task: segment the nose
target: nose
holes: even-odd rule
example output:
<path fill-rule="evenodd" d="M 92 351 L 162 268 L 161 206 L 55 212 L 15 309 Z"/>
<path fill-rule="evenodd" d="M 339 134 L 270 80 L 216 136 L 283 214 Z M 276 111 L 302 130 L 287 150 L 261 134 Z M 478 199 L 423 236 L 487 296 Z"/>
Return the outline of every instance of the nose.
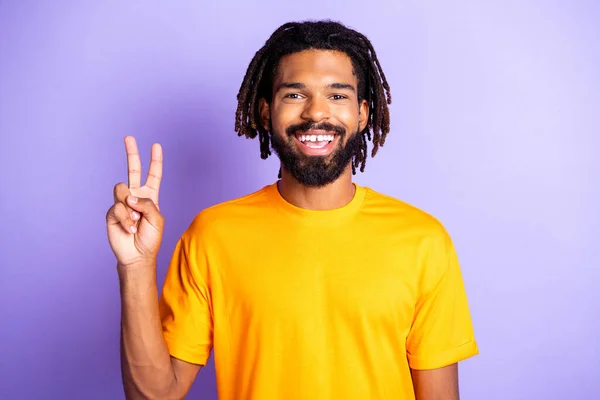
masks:
<path fill-rule="evenodd" d="M 326 100 L 315 96 L 305 103 L 305 107 L 301 116 L 304 120 L 311 120 L 317 122 L 330 118 L 330 110 L 329 105 Z"/>

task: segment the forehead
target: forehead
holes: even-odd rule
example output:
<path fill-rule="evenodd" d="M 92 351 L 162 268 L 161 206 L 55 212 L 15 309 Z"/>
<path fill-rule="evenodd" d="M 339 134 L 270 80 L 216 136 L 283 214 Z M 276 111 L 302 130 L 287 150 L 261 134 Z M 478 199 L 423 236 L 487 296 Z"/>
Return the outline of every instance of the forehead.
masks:
<path fill-rule="evenodd" d="M 276 87 L 278 83 L 285 82 L 294 82 L 303 83 L 307 85 L 327 85 L 333 83 L 344 83 L 356 86 L 357 82 L 350 57 L 343 52 L 328 50 L 306 50 L 288 55 L 281 58 L 274 81 Z"/>

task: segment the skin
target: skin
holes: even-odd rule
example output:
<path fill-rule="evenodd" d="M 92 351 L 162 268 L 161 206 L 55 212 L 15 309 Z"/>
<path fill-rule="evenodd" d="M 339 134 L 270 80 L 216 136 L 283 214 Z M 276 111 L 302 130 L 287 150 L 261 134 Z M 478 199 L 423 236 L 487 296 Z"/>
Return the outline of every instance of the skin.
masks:
<path fill-rule="evenodd" d="M 158 201 L 162 170 L 162 150 L 160 145 L 153 144 L 148 177 L 145 184 L 141 185 L 141 162 L 134 137 L 125 137 L 128 165 L 128 184 L 118 183 L 114 189 L 114 205 L 108 210 L 106 218 L 109 242 L 117 260 L 122 304 L 121 355 L 124 388 L 127 399 L 183 399 L 189 390 L 201 366 L 182 361 L 170 356 L 162 335 L 158 306 L 158 292 L 156 280 L 156 259 L 162 239 L 164 219 L 159 210 Z M 345 128 L 348 133 L 342 145 L 348 141 L 349 134 L 365 128 L 369 111 L 367 101 L 357 101 L 357 81 L 349 57 L 343 53 L 333 51 L 309 50 L 287 56 L 281 59 L 274 83 L 272 103 L 260 100 L 261 121 L 265 128 L 287 140 L 286 127 L 306 121 L 321 122 L 325 121 Z M 312 188 L 302 186 L 282 165 L 282 178 L 279 184 L 279 191 L 286 200 L 298 207 L 314 210 L 326 210 L 342 207 L 350 202 L 355 192 L 350 164 L 334 183 L 322 187 Z M 454 364 L 440 369 L 423 371 L 411 370 L 417 400 L 458 400 L 458 367 Z M 301 144 L 292 142 L 295 151 L 304 151 Z"/>
<path fill-rule="evenodd" d="M 458 371 L 458 365 L 455 363 L 445 367 L 429 370 L 411 370 L 412 379 L 415 392 L 415 396 L 417 400 L 459 400 Z"/>
<path fill-rule="evenodd" d="M 126 137 L 125 142 L 128 164 L 128 185 L 119 182 L 114 189 L 114 203 L 106 215 L 108 240 L 117 260 L 117 268 L 120 286 L 122 310 L 121 333 L 121 355 L 122 375 L 126 399 L 183 399 L 190 388 L 200 367 L 174 358 L 170 356 L 163 338 L 158 309 L 158 290 L 156 280 L 156 260 L 162 239 L 164 220 L 158 209 L 159 190 L 162 174 L 162 147 L 155 143 L 152 148 L 150 167 L 146 183 L 141 187 L 141 164 L 137 146 L 134 137 Z"/>
<path fill-rule="evenodd" d="M 348 56 L 341 52 L 309 50 L 289 55 L 281 59 L 277 75 L 274 80 L 272 100 L 269 105 L 263 98 L 260 102 L 261 119 L 264 127 L 275 135 L 286 136 L 285 127 L 309 120 L 316 122 L 326 121 L 332 124 L 344 127 L 348 133 L 355 132 L 360 123 L 361 132 L 367 125 L 368 105 L 366 101 L 358 102 L 357 91 L 357 79 L 353 72 L 352 64 Z M 283 198 L 292 204 L 302 208 L 314 210 L 327 210 L 341 207 L 350 202 L 355 190 L 352 180 L 351 165 L 347 167 L 341 176 L 333 183 L 321 188 L 308 188 L 296 181 L 282 165 L 282 178 L 279 184 L 279 190 Z M 338 89 L 331 86 L 335 84 L 347 85 L 352 88 Z M 304 87 L 299 89 L 288 86 L 301 83 Z"/>

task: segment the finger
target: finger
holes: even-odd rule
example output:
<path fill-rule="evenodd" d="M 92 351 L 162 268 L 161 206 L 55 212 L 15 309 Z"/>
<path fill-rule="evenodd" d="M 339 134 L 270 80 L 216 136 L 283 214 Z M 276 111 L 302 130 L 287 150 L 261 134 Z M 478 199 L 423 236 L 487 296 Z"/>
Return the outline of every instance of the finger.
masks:
<path fill-rule="evenodd" d="M 121 202 L 125 203 L 126 201 L 127 196 L 131 194 L 131 193 L 129 189 L 126 184 L 121 182 L 116 185 L 115 186 L 113 191 L 114 201 L 115 203 L 120 202 Z"/>
<path fill-rule="evenodd" d="M 128 174 L 128 184 L 129 188 L 135 189 L 140 187 L 141 177 L 141 163 L 138 149 L 136 141 L 133 136 L 127 136 L 125 139 L 125 144 L 127 156 Z"/>
<path fill-rule="evenodd" d="M 126 198 L 130 195 L 130 191 L 128 187 L 124 183 L 120 183 L 115 186 L 113 192 L 113 196 L 115 204 L 118 203 L 123 203 L 131 217 L 134 221 L 138 221 L 140 218 L 140 214 L 132 209 L 126 205 Z"/>
<path fill-rule="evenodd" d="M 107 222 L 110 224 L 119 224 L 126 232 L 131 233 L 136 233 L 137 229 L 136 222 L 132 220 L 131 215 L 124 203 L 118 202 L 110 209 L 107 215 Z"/>
<path fill-rule="evenodd" d="M 152 145 L 151 155 L 151 159 L 148 176 L 145 185 L 156 191 L 158 193 L 162 177 L 162 169 L 163 159 L 162 148 L 160 144 L 156 143 Z"/>
<path fill-rule="evenodd" d="M 147 198 L 138 198 L 134 196 L 127 196 L 127 204 L 135 211 L 139 212 L 141 216 L 157 229 L 162 228 L 163 222 L 163 217 L 160 213 L 155 203 L 151 199 Z"/>

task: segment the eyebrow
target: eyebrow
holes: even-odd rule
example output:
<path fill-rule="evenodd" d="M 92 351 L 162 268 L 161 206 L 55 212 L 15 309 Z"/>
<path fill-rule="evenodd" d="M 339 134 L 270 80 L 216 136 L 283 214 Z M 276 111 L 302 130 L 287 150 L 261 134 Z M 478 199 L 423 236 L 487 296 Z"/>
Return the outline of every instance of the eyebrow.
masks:
<path fill-rule="evenodd" d="M 302 83 L 298 82 L 283 82 L 277 86 L 276 93 L 283 89 L 306 89 L 306 85 Z M 348 90 L 355 92 L 357 91 L 354 86 L 350 84 L 342 83 L 332 83 L 325 88 L 329 89 Z"/>

